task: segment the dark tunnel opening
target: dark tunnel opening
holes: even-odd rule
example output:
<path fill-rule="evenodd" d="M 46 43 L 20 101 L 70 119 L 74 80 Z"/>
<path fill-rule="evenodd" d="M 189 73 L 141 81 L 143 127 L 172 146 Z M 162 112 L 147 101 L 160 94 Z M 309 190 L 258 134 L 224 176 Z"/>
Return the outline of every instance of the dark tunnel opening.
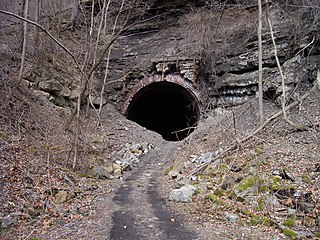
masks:
<path fill-rule="evenodd" d="M 150 130 L 154 131 L 162 135 L 163 138 L 168 141 L 179 141 L 187 137 L 190 133 L 194 131 L 194 127 L 196 126 L 200 116 L 200 113 L 198 101 L 194 94 L 189 90 L 177 84 L 169 82 L 156 82 L 148 85 L 136 93 L 129 105 L 127 109 L 127 118 Z"/>

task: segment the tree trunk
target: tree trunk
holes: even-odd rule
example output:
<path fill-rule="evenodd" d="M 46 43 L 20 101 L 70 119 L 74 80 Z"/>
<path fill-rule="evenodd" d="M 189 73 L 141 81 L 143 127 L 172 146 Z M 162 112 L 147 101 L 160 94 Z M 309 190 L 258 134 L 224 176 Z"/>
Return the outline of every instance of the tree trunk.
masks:
<path fill-rule="evenodd" d="M 27 43 L 27 23 L 25 20 L 23 23 L 23 35 L 22 50 L 21 63 L 20 70 L 18 78 L 18 84 L 19 86 L 22 80 L 22 77 L 24 69 L 25 59 Z M 24 9 L 24 18 L 27 18 L 28 16 L 29 0 L 25 0 Z"/>
<path fill-rule="evenodd" d="M 259 64 L 258 77 L 258 81 L 259 101 L 259 112 L 260 126 L 263 124 L 264 120 L 264 115 L 263 98 L 262 79 L 262 55 L 263 51 L 262 46 L 262 5 L 261 0 L 258 0 L 258 36 L 259 54 L 258 58 Z"/>
<path fill-rule="evenodd" d="M 72 13 L 70 21 L 70 25 L 71 27 L 75 26 L 77 20 L 79 15 L 79 0 L 73 0 L 72 7 Z"/>
<path fill-rule="evenodd" d="M 34 54 L 37 55 L 39 48 L 39 28 L 37 27 L 35 27 L 34 32 L 34 40 L 33 44 Z M 36 9 L 35 14 L 35 22 L 38 23 L 39 23 L 40 16 L 41 0 L 35 0 Z"/>

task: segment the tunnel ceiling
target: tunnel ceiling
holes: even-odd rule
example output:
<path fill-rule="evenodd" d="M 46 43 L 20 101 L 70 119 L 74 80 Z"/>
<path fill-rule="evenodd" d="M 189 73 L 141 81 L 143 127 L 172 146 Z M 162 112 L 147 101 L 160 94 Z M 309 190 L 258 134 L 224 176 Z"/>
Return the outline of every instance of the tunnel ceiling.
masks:
<path fill-rule="evenodd" d="M 190 90 L 178 84 L 165 81 L 160 82 L 155 82 L 148 85 L 139 90 L 133 97 L 127 109 L 126 114 L 127 118 L 150 130 L 152 130 L 162 135 L 165 140 L 172 141 L 178 141 L 183 139 L 189 135 L 194 129 L 199 119 L 200 113 L 198 100 Z"/>

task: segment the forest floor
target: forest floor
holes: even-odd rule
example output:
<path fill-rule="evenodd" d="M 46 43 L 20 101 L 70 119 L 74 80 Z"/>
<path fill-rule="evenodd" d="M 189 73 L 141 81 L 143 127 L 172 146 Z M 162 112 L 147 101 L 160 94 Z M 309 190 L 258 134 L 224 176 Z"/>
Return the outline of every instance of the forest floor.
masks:
<path fill-rule="evenodd" d="M 232 109 L 216 109 L 206 115 L 199 124 L 197 129 L 185 140 L 178 142 L 166 142 L 156 133 L 149 131 L 126 119 L 109 104 L 105 105 L 101 120 L 101 126 L 96 127 L 94 114 L 80 124 L 80 139 L 78 143 L 79 159 L 74 159 L 75 137 L 74 127 L 71 131 L 64 131 L 65 110 L 35 96 L 31 92 L 22 95 L 18 90 L 2 96 L 0 137 L 1 157 L 1 239 L 151 239 L 225 239 L 281 239 L 298 237 L 316 239 L 319 233 L 320 175 L 319 169 L 320 159 L 320 139 L 319 126 L 320 106 L 319 89 L 298 107 L 291 110 L 289 115 L 292 120 L 308 124 L 309 131 L 297 131 L 280 118 L 269 123 L 263 131 L 244 142 L 239 141 L 256 129 L 258 120 L 255 101 L 243 105 Z M 117 178 L 97 174 L 87 171 L 95 166 L 108 166 L 125 146 L 146 143 L 150 148 L 148 152 L 140 156 L 137 164 Z M 180 180 L 187 179 L 191 172 L 192 183 L 197 189 L 190 203 L 178 203 L 167 200 L 171 191 L 182 186 Z M 239 142 L 238 147 L 220 158 L 212 161 L 205 170 L 195 172 L 205 154 L 228 148 L 235 140 Z M 262 182 L 254 194 L 249 191 L 246 196 L 237 196 L 236 187 L 242 184 L 249 176 L 258 176 L 255 182 Z M 266 102 L 266 116 L 270 116 L 280 110 L 272 102 Z M 174 170 L 178 170 L 178 176 L 167 175 Z M 76 160 L 76 169 L 72 170 L 72 163 Z M 269 195 L 274 198 L 261 198 Z M 261 190 L 268 186 L 268 190 Z"/>
<path fill-rule="evenodd" d="M 14 86 L 20 67 L 20 53 L 16 30 L 10 27 L 2 30 L 0 50 L 0 239 L 185 239 L 320 239 L 320 90 L 316 89 L 300 104 L 287 112 L 292 121 L 309 126 L 307 131 L 297 130 L 282 119 L 281 115 L 270 122 L 266 127 L 246 141 L 242 141 L 258 128 L 258 107 L 255 99 L 235 108 L 217 108 L 205 113 L 194 132 L 181 142 L 166 142 L 158 135 L 128 120 L 109 103 L 103 107 L 98 126 L 95 111 L 84 105 L 80 118 L 66 124 L 71 112 L 70 108 L 56 107 L 42 92 L 31 90 L 23 80 L 20 87 Z M 28 65 L 34 65 L 53 72 L 60 52 L 50 44 L 34 57 L 29 49 Z M 172 191 L 190 185 L 195 187 L 191 202 L 183 203 L 168 200 Z M 78 49 L 79 42 L 73 42 L 75 36 L 81 40 L 82 32 L 75 34 L 66 32 L 67 48 Z M 265 101 L 265 116 L 270 117 L 281 109 L 270 101 Z M 136 163 L 117 170 L 119 160 L 123 162 L 124 154 L 132 156 Z M 72 76 L 73 65 L 64 62 L 63 69 Z M 224 151 L 234 145 L 230 151 Z"/>

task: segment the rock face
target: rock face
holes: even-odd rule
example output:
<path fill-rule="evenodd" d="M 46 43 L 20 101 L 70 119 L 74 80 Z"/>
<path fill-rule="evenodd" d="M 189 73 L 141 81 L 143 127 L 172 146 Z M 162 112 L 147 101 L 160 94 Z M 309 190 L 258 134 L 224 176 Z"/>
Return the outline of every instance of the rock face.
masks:
<path fill-rule="evenodd" d="M 95 72 L 92 87 L 92 93 L 83 101 L 91 101 L 91 106 L 96 108 L 109 102 L 113 102 L 121 110 L 132 89 L 142 80 L 154 75 L 159 75 L 163 76 L 171 74 L 179 75 L 201 93 L 203 97 L 202 110 L 220 107 L 239 105 L 257 96 L 258 56 L 258 45 L 255 26 L 256 18 L 255 5 L 255 1 L 240 1 L 239 6 L 233 5 L 227 6 L 227 14 L 222 10 L 223 6 L 216 1 L 217 6 L 210 1 L 157 1 L 151 0 L 132 11 L 131 27 L 125 30 L 121 37 L 113 47 L 109 61 L 106 57 Z M 277 7 L 270 6 L 269 15 L 273 25 L 278 57 L 285 77 L 287 96 L 294 98 L 298 97 L 301 84 L 313 82 L 320 64 L 320 43 L 312 37 L 316 35 L 311 21 L 305 23 L 302 19 L 307 19 L 300 8 L 285 9 L 287 18 L 283 18 L 283 12 Z M 61 79 L 53 76 L 28 69 L 24 75 L 31 87 L 51 94 L 51 101 L 58 106 L 75 106 L 79 92 L 79 79 L 73 79 L 66 75 Z M 263 23 L 263 82 L 264 97 L 276 101 L 281 101 L 282 90 L 279 71 L 274 56 L 274 48 L 272 43 L 268 25 Z M 105 66 L 108 61 L 109 65 L 107 78 L 109 82 L 105 87 L 105 93 L 101 100 L 100 93 L 105 73 Z M 137 18 L 146 20 L 135 22 Z"/>
<path fill-rule="evenodd" d="M 142 79 L 155 74 L 178 74 L 198 88 L 207 99 L 204 107 L 231 106 L 241 104 L 257 96 L 258 56 L 258 47 L 255 25 L 247 24 L 254 21 L 252 13 L 246 15 L 247 11 L 230 10 L 233 16 L 222 16 L 219 29 L 212 30 L 210 26 L 214 26 L 217 20 L 215 15 L 209 7 L 208 3 L 199 5 L 197 0 L 195 6 L 199 12 L 193 12 L 185 6 L 179 5 L 181 11 L 174 11 L 173 17 L 167 16 L 160 21 L 149 21 L 144 24 L 137 24 L 128 35 L 123 37 L 119 42 L 119 47 L 115 47 L 110 60 L 111 79 L 118 79 L 126 75 L 122 83 L 110 84 L 107 88 L 107 95 L 110 101 L 114 101 L 120 109 L 131 89 Z M 308 31 L 301 31 L 294 42 L 289 37 L 296 26 L 286 19 L 281 17 L 282 13 L 278 9 L 270 7 L 278 54 L 287 86 L 288 96 L 292 93 L 299 82 L 305 82 L 314 78 L 315 72 L 319 64 L 319 45 L 314 43 L 312 53 L 315 59 L 311 61 L 305 58 L 302 50 L 311 41 L 308 35 Z M 276 100 L 282 93 L 278 68 L 275 60 L 273 47 L 267 24 L 265 24 L 263 31 L 263 63 L 264 93 L 266 98 Z M 165 12 L 169 3 L 158 3 L 157 8 Z M 98 71 L 99 78 L 103 78 L 103 67 Z M 292 17 L 299 12 L 297 8 L 297 13 L 290 11 Z M 206 29 L 203 33 L 200 29 Z M 201 24 L 196 25 L 198 20 Z"/>

